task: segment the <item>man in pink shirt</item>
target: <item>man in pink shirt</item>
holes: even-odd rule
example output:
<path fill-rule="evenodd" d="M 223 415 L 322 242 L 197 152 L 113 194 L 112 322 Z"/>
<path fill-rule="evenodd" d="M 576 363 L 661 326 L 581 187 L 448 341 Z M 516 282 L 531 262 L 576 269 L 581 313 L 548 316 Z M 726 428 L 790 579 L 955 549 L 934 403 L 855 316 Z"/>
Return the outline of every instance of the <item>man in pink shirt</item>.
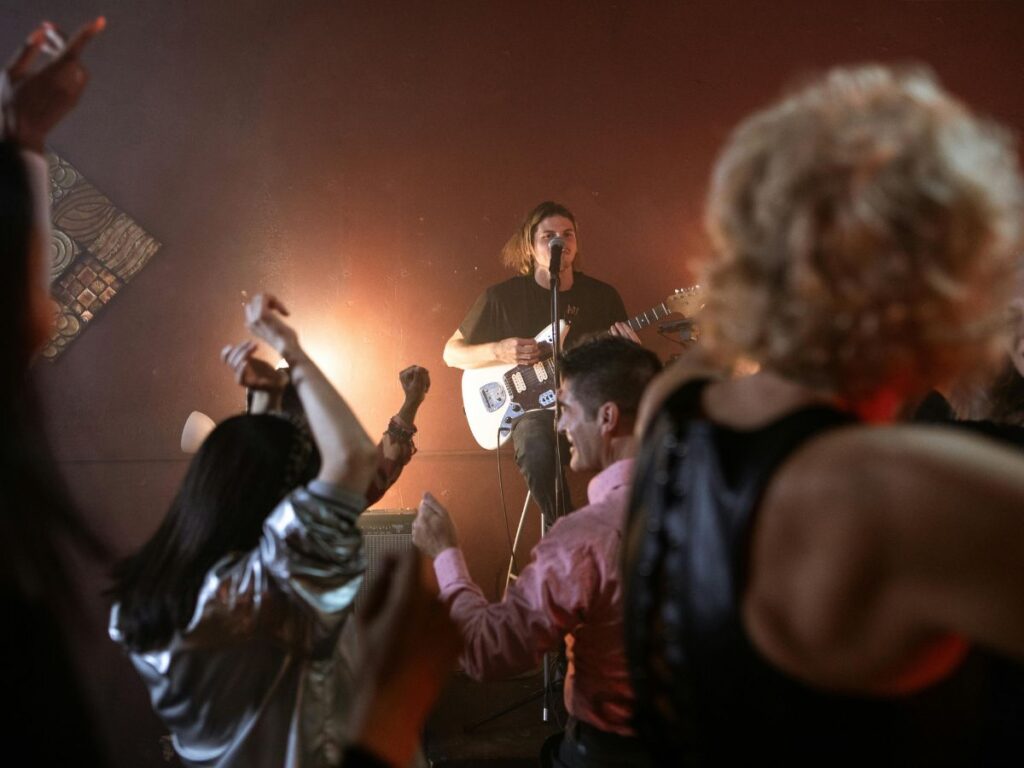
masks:
<path fill-rule="evenodd" d="M 565 640 L 568 660 L 564 697 L 571 720 L 553 761 L 555 766 L 643 766 L 650 763 L 632 727 L 633 698 L 625 657 L 619 553 L 630 489 L 636 444 L 633 435 L 637 407 L 646 386 L 662 366 L 655 355 L 629 340 L 604 336 L 578 345 L 563 356 L 559 430 L 567 435 L 571 453 L 570 468 L 576 471 L 600 470 L 588 486 L 589 504 L 558 520 L 533 551 L 532 560 L 499 603 L 489 603 L 469 574 L 448 512 L 430 493 L 425 494 L 413 527 L 413 542 L 433 559 L 442 597 L 464 638 L 463 667 L 476 680 L 505 677 L 534 668 L 546 652 L 558 649 Z"/>

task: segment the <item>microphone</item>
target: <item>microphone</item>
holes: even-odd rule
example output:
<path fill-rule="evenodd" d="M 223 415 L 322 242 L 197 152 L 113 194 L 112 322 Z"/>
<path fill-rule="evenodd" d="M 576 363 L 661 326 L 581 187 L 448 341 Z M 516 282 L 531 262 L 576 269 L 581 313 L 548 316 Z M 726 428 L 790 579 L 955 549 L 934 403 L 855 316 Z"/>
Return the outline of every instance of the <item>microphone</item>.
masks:
<path fill-rule="evenodd" d="M 550 264 L 549 271 L 551 274 L 556 275 L 561 272 L 561 265 L 562 255 L 565 245 L 564 239 L 556 236 L 549 241 Z"/>

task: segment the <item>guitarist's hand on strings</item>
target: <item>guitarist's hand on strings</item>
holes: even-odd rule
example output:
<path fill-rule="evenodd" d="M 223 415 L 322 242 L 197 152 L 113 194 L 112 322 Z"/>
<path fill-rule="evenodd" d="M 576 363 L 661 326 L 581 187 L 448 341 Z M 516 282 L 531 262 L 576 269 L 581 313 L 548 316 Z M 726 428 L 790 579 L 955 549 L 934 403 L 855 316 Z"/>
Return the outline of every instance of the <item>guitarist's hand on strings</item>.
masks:
<path fill-rule="evenodd" d="M 541 347 L 535 339 L 510 337 L 494 343 L 493 348 L 493 358 L 501 363 L 523 365 L 531 365 L 538 362 L 542 359 Z"/>

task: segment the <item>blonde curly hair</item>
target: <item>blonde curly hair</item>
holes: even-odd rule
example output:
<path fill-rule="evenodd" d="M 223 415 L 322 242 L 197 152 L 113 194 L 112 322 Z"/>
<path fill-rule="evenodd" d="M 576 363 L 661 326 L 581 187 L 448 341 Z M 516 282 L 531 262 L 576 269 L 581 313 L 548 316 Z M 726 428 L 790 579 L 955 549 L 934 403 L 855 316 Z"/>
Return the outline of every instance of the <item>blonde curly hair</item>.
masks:
<path fill-rule="evenodd" d="M 705 275 L 708 298 L 702 321 L 705 341 L 725 360 L 748 359 L 801 384 L 855 399 L 866 398 L 885 386 L 906 393 L 927 389 L 970 361 L 994 338 L 1005 303 L 1000 300 L 1011 284 L 1020 240 L 1022 189 L 1014 143 L 1006 131 L 977 117 L 943 90 L 931 73 L 922 68 L 900 69 L 871 65 L 836 69 L 773 106 L 750 117 L 736 128 L 715 166 L 705 220 L 716 254 Z"/>

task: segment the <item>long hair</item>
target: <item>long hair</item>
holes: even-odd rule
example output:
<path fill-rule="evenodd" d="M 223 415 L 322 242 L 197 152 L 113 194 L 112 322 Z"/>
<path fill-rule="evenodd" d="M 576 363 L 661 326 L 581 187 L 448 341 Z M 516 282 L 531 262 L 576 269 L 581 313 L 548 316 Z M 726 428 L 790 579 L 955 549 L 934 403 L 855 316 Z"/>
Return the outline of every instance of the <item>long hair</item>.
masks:
<path fill-rule="evenodd" d="M 193 614 L 198 593 L 207 571 L 226 555 L 248 551 L 258 544 L 263 522 L 286 493 L 315 476 L 320 459 L 307 435 L 287 419 L 273 415 L 239 415 L 222 422 L 206 439 L 190 465 L 180 489 L 160 527 L 138 553 L 122 561 L 114 569 L 115 584 L 108 592 L 120 605 L 120 624 L 126 645 L 140 651 L 167 644 L 174 632 L 187 626 Z"/>
<path fill-rule="evenodd" d="M 534 262 L 533 239 L 538 226 L 543 220 L 552 216 L 562 216 L 572 221 L 574 228 L 577 228 L 577 222 L 572 212 L 562 204 L 551 201 L 546 201 L 539 204 L 527 214 L 518 228 L 502 248 L 501 255 L 503 265 L 523 275 L 533 274 Z M 579 267 L 579 251 L 577 250 L 574 269 Z"/>
<path fill-rule="evenodd" d="M 1024 379 L 1017 366 L 1018 351 L 1024 342 L 1024 301 L 1017 299 L 1010 303 L 1006 315 L 1006 329 L 1010 346 L 1009 354 L 1003 356 L 996 366 L 968 371 L 949 391 L 949 401 L 958 419 L 989 421 L 1000 424 L 1024 426 Z"/>
<path fill-rule="evenodd" d="M 984 410 L 977 417 L 999 424 L 1006 424 L 1018 426 L 1024 426 L 1024 378 L 1020 374 L 1012 361 L 1006 360 L 1000 372 L 991 383 L 986 394 Z"/>

